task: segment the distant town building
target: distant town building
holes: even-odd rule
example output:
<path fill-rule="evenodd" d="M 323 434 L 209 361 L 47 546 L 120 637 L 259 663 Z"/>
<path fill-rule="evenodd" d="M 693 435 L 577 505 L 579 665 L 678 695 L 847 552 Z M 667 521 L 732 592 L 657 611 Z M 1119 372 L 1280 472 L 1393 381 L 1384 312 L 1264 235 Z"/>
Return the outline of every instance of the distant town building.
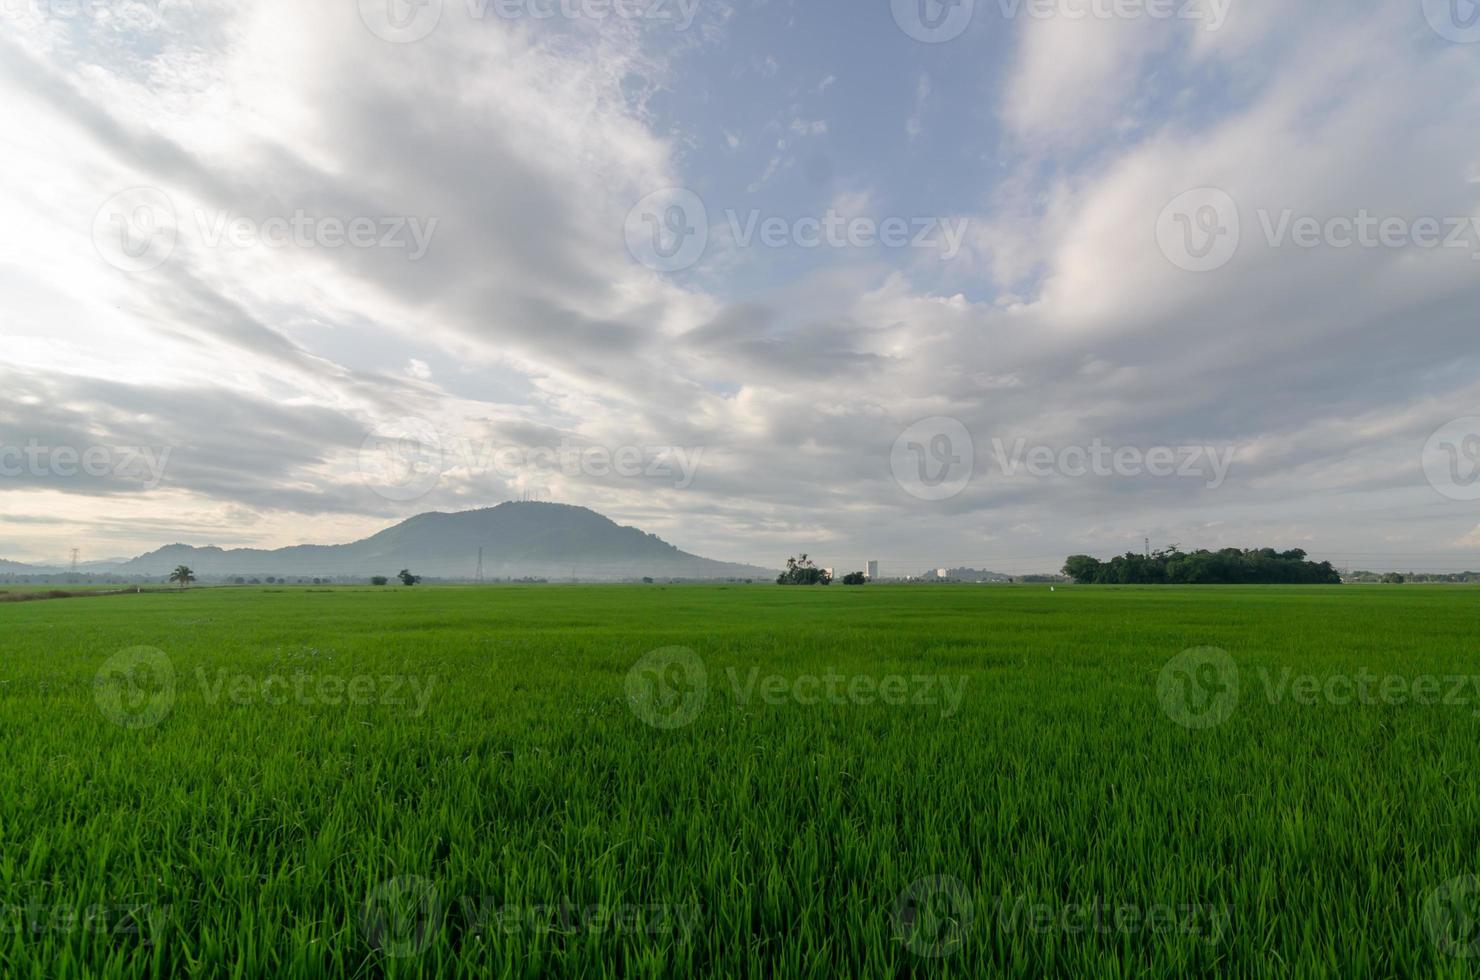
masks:
<path fill-rule="evenodd" d="M 866 576 L 871 580 L 877 579 L 879 574 L 879 562 L 876 560 L 869 560 L 866 564 Z"/>

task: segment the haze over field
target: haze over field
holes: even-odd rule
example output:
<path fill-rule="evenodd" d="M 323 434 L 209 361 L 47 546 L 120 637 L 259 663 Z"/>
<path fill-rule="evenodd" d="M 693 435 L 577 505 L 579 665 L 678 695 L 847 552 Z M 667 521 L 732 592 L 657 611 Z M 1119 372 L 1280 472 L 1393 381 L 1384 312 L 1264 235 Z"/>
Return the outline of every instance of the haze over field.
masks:
<path fill-rule="evenodd" d="M 771 566 L 797 550 L 925 567 L 1050 571 L 1068 554 L 1107 555 L 1144 546 L 1301 548 L 1342 565 L 1379 569 L 1480 567 L 1480 393 L 1474 311 L 1480 308 L 1480 168 L 1477 34 L 1434 2 L 1235 0 L 1174 5 L 1187 16 L 1062 16 L 1054 4 L 957 3 L 926 24 L 911 3 L 670 2 L 639 16 L 597 16 L 577 2 L 540 17 L 525 3 L 136 2 L 5 5 L 0 14 L 3 335 L 0 351 L 0 556 L 45 564 L 139 554 L 169 540 L 255 549 L 355 541 L 409 516 L 529 498 L 586 506 L 702 554 Z"/>

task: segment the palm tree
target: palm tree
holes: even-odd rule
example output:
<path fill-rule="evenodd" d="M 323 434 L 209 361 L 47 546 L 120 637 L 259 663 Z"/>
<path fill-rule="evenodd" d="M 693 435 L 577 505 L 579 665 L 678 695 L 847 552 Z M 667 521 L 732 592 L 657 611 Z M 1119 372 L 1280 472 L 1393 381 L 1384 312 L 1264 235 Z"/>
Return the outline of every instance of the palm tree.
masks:
<path fill-rule="evenodd" d="M 170 574 L 168 582 L 179 582 L 182 589 L 186 588 L 189 583 L 195 581 L 196 577 L 195 574 L 188 566 L 180 565 Z"/>

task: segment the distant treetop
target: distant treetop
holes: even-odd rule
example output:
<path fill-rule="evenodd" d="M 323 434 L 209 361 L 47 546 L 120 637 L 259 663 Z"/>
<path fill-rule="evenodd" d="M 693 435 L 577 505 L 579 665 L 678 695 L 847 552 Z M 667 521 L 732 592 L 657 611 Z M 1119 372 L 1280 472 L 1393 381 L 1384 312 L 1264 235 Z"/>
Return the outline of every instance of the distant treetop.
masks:
<path fill-rule="evenodd" d="M 1130 553 L 1103 562 L 1084 554 L 1067 558 L 1063 571 L 1078 584 L 1341 584 L 1341 577 L 1329 562 L 1316 563 L 1307 560 L 1307 553 L 1299 548 L 1281 552 L 1271 548 L 1242 550 L 1231 548 L 1215 551 L 1201 550 L 1185 553 L 1173 547 L 1146 555 Z"/>

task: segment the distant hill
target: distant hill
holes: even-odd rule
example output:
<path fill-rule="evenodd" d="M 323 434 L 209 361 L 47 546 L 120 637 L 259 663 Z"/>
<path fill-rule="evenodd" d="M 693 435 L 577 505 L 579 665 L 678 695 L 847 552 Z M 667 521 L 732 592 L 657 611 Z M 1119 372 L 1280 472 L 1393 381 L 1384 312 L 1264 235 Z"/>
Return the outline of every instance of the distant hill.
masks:
<path fill-rule="evenodd" d="M 111 558 L 79 562 L 78 570 L 85 573 L 101 574 L 112 572 L 129 561 L 129 558 Z"/>
<path fill-rule="evenodd" d="M 0 573 L 27 574 L 31 574 L 43 571 L 40 567 L 12 561 L 0 559 Z"/>
<path fill-rule="evenodd" d="M 362 540 L 342 545 L 303 545 L 272 550 L 201 547 L 173 544 L 125 562 L 114 570 L 121 575 L 164 576 L 180 563 L 190 566 L 198 576 L 392 576 L 403 567 L 428 578 L 471 579 L 475 574 L 481 547 L 485 578 L 524 578 L 618 580 L 643 577 L 705 579 L 774 577 L 774 572 L 760 567 L 716 561 L 683 552 L 652 534 L 618 524 L 588 508 L 540 502 L 508 502 L 492 508 L 453 513 L 426 513 L 409 519 Z"/>
<path fill-rule="evenodd" d="M 953 568 L 947 570 L 945 577 L 949 581 L 970 582 L 1008 582 L 1012 580 L 1012 576 L 991 571 L 971 568 Z"/>
<path fill-rule="evenodd" d="M 70 563 L 63 565 L 48 564 L 44 565 L 23 563 L 0 559 L 0 574 L 23 575 L 57 575 L 71 573 Z M 98 575 L 111 573 L 129 560 L 122 558 L 109 559 L 80 562 L 77 567 L 77 573 L 85 575 L 89 574 Z"/>

